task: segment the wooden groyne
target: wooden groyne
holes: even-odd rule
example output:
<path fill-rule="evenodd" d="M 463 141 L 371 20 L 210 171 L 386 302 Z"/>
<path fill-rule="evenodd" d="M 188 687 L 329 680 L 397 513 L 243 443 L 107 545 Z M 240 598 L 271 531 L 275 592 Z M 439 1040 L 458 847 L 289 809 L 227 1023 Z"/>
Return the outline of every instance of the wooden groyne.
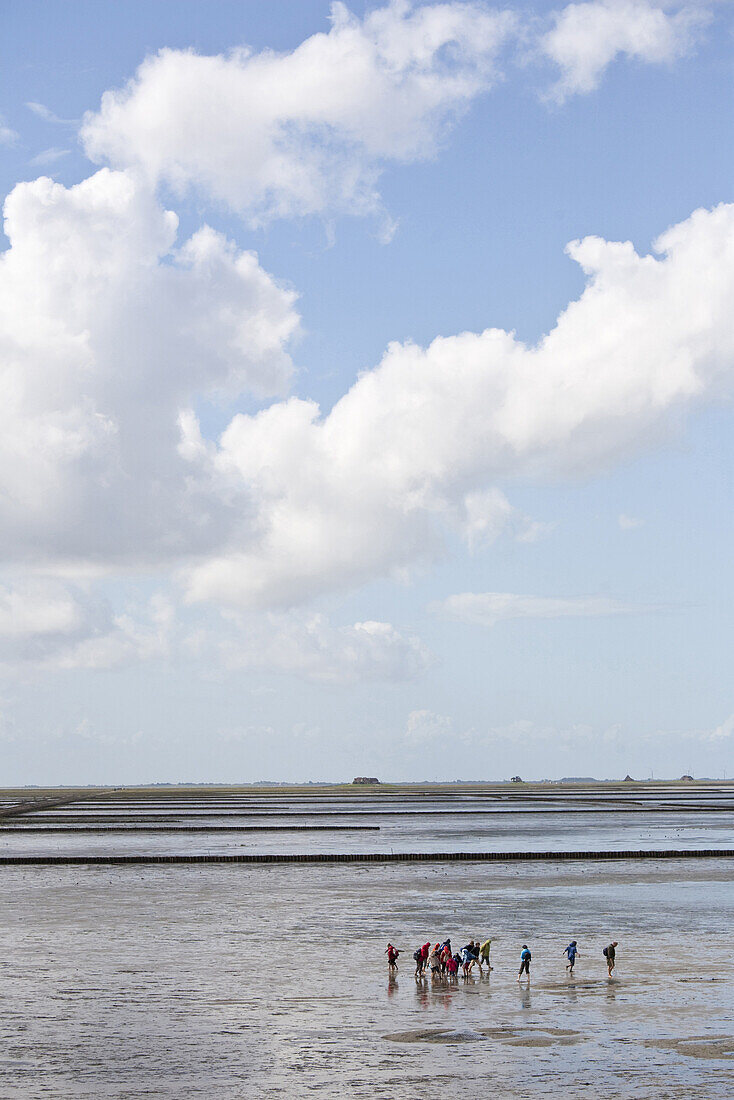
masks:
<path fill-rule="evenodd" d="M 381 827 L 376 825 L 257 825 L 253 826 L 229 825 L 215 826 L 193 825 L 145 825 L 112 823 L 101 825 L 63 825 L 39 826 L 34 823 L 27 825 L 0 825 L 0 836 L 9 833 L 32 835 L 77 834 L 82 835 L 91 833 L 99 835 L 126 833 L 156 834 L 161 833 L 198 833 L 213 834 L 228 833 L 315 832 L 353 832 L 380 831 Z"/>
<path fill-rule="evenodd" d="M 79 855 L 0 856 L 0 866 L 93 865 L 115 866 L 121 865 L 176 864 L 319 864 L 433 862 L 496 863 L 522 862 L 599 861 L 699 859 L 734 859 L 734 849 L 664 849 L 666 850 L 485 852 L 339 853 L 313 853 L 283 854 L 273 853 L 249 854 Z"/>
<path fill-rule="evenodd" d="M 30 800 L 23 800 L 0 809 L 0 820 L 12 818 L 39 811 L 56 808 L 67 805 L 74 805 L 82 800 L 77 794 L 72 797 L 68 796 L 57 798 L 49 798 Z M 93 798 L 90 794 L 87 798 Z"/>

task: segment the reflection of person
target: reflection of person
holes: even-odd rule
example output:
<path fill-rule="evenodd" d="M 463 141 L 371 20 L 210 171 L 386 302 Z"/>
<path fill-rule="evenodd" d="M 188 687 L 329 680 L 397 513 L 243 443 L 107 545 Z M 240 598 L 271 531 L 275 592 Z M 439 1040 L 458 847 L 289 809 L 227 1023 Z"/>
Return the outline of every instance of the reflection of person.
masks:
<path fill-rule="evenodd" d="M 616 946 L 618 946 L 618 942 L 614 941 L 603 949 L 603 953 L 606 957 L 609 976 L 611 976 L 616 964 Z"/>
<path fill-rule="evenodd" d="M 566 968 L 572 975 L 576 959 L 580 954 L 577 949 L 577 941 L 573 940 L 568 946 L 563 953 L 568 956 L 568 962 Z"/>
<path fill-rule="evenodd" d="M 517 981 L 520 981 L 523 973 L 527 974 L 528 982 L 530 979 L 530 971 L 531 953 L 526 944 L 523 944 L 523 948 L 521 954 L 521 963 Z"/>

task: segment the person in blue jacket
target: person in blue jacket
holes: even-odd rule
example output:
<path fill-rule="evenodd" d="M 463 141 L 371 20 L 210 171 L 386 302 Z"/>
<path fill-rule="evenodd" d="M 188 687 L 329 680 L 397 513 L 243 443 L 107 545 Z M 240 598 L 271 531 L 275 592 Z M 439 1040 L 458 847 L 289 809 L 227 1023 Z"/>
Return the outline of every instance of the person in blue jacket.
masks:
<path fill-rule="evenodd" d="M 573 974 L 574 965 L 577 957 L 580 957 L 580 953 L 577 948 L 577 941 L 573 940 L 563 952 L 567 956 L 568 960 L 566 967 L 570 974 Z"/>
<path fill-rule="evenodd" d="M 523 973 L 527 974 L 528 982 L 530 979 L 530 971 L 531 953 L 528 948 L 527 944 L 523 944 L 521 955 L 521 963 L 517 981 L 520 981 Z"/>

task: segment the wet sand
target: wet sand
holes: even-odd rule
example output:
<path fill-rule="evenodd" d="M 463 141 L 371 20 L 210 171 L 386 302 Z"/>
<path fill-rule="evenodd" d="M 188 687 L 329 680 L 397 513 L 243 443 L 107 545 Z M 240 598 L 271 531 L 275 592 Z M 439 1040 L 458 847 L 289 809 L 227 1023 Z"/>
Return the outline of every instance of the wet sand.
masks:
<path fill-rule="evenodd" d="M 0 1098 L 18 1100 L 97 1098 L 299 1098 L 307 1096 L 433 1100 L 454 1093 L 463 1097 L 581 1097 L 728 1100 L 734 1093 L 734 910 L 729 865 L 706 860 L 633 864 L 251 866 L 75 867 L 3 868 L 3 997 L 0 1009 Z M 494 936 L 492 974 L 454 983 L 413 980 L 412 949 L 427 938 L 450 936 L 458 947 L 474 936 Z M 521 943 L 533 951 L 531 988 L 515 981 Z M 396 979 L 390 980 L 383 952 L 388 939 L 404 950 Z M 561 952 L 572 937 L 582 951 L 573 978 L 567 977 Z M 619 940 L 617 973 L 609 981 L 601 948 L 612 938 Z"/>

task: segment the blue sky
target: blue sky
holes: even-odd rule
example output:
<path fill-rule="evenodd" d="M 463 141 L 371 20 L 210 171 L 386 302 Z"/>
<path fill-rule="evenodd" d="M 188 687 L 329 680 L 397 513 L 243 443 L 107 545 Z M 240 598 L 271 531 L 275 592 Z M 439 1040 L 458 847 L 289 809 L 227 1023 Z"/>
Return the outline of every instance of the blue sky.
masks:
<path fill-rule="evenodd" d="M 734 213 L 691 214 L 731 202 L 732 33 L 731 8 L 630 2 L 511 6 L 354 4 L 332 24 L 328 3 L 273 3 L 6 4 L 0 95 L 2 193 L 9 195 L 0 319 L 9 444 L 0 458 L 2 727 L 8 783 L 343 779 L 366 772 L 397 779 L 724 774 L 732 762 L 732 319 Z M 592 244 L 581 255 L 588 274 L 564 249 L 581 238 L 631 242 L 640 258 L 673 225 L 673 249 L 647 263 Z M 516 335 L 500 349 L 477 335 L 493 327 Z M 134 87 L 99 106 L 103 93 L 123 87 L 149 58 Z M 538 345 L 571 301 L 551 346 Z"/>

